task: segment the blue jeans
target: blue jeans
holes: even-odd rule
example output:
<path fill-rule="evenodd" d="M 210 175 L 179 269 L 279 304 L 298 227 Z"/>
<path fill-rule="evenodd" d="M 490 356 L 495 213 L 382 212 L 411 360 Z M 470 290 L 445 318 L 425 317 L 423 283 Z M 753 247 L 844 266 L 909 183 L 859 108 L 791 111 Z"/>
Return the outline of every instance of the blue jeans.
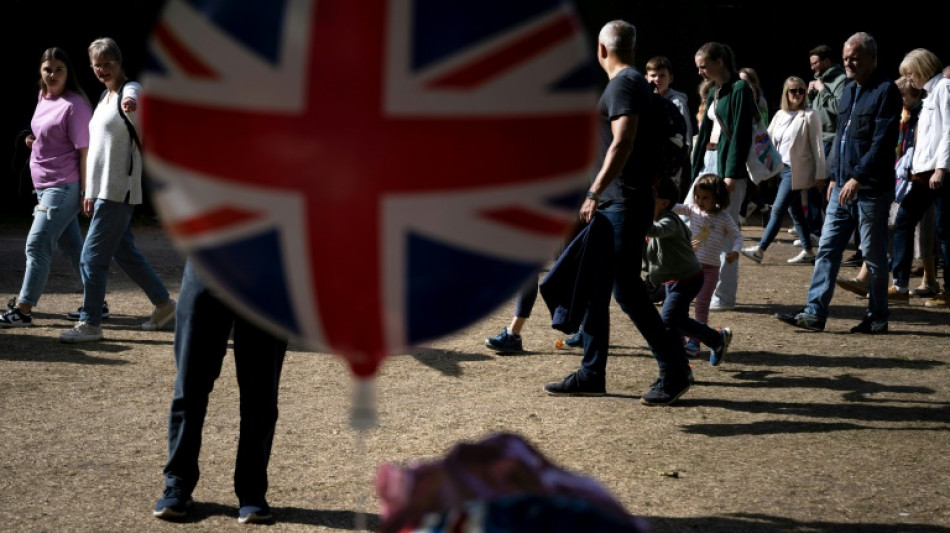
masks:
<path fill-rule="evenodd" d="M 886 192 L 872 194 L 860 193 L 851 204 L 841 205 L 838 200 L 840 187 L 834 183 L 827 210 L 807 299 L 806 312 L 821 318 L 827 318 L 843 253 L 857 226 L 861 240 L 861 250 L 870 275 L 868 312 L 867 316 L 874 320 L 888 320 L 888 278 L 887 251 L 889 210 L 894 198 L 893 187 Z"/>
<path fill-rule="evenodd" d="M 615 204 L 600 210 L 610 221 L 614 230 L 614 280 L 613 295 L 618 305 L 630 318 L 648 344 L 657 362 L 661 375 L 668 375 L 672 380 L 685 380 L 690 369 L 681 338 L 665 326 L 640 276 L 647 229 L 653 224 L 653 196 L 649 191 L 621 204 Z M 609 341 L 609 304 L 588 309 L 582 328 L 584 340 L 584 353 L 580 373 L 581 377 L 601 380 L 605 378 Z"/>
<path fill-rule="evenodd" d="M 198 459 L 200 451 L 203 425 L 207 412 L 209 396 L 220 373 L 233 327 L 233 352 L 239 391 L 240 430 L 234 476 L 234 487 L 241 506 L 264 503 L 268 486 L 267 471 L 278 414 L 279 381 L 287 343 L 245 320 L 209 292 L 190 264 L 186 261 L 176 313 L 174 347 L 177 369 L 168 422 L 168 460 L 163 470 L 167 486 L 176 486 L 188 494 L 192 493 L 200 476 Z"/>
<path fill-rule="evenodd" d="M 944 265 L 943 271 L 944 291 L 950 290 L 950 272 L 948 259 L 950 232 L 950 185 L 945 183 L 939 190 L 931 190 L 928 184 L 913 183 L 910 190 L 901 203 L 896 216 L 893 239 L 894 246 L 893 267 L 892 271 L 895 285 L 908 287 L 914 252 L 914 235 L 916 226 L 930 206 L 935 204 L 936 232 L 940 240 L 940 247 Z"/>
<path fill-rule="evenodd" d="M 791 215 L 794 226 L 800 236 L 803 250 L 808 250 L 812 249 L 809 224 L 801 205 L 801 191 L 792 190 L 791 168 L 786 165 L 780 174 L 776 197 L 772 206 L 770 218 L 758 245 L 762 251 L 766 250 L 780 231 L 786 211 Z"/>
<path fill-rule="evenodd" d="M 689 316 L 690 306 L 702 288 L 704 278 L 700 270 L 700 276 L 689 279 L 675 281 L 666 285 L 666 295 L 660 313 L 665 327 L 680 336 L 684 335 L 698 339 L 704 344 L 713 349 L 718 349 L 722 343 L 722 338 L 718 331 L 694 319 Z"/>
<path fill-rule="evenodd" d="M 81 280 L 79 267 L 80 261 L 80 254 L 83 244 L 77 217 L 81 209 L 80 185 L 78 181 L 58 186 L 37 190 L 37 205 L 34 211 L 34 219 L 27 238 L 25 251 L 27 259 L 23 282 L 18 299 L 19 303 L 36 306 L 44 290 L 50 273 L 54 246 L 58 246 L 61 252 L 69 258 L 77 278 Z"/>
<path fill-rule="evenodd" d="M 114 259 L 120 267 L 145 293 L 153 305 L 157 305 L 166 302 L 169 297 L 168 291 L 149 263 L 136 247 L 131 230 L 131 221 L 135 206 L 128 203 L 97 199 L 81 256 L 81 271 L 84 288 L 84 298 L 80 321 L 99 326 L 102 321 L 102 309 L 107 286 L 110 262 Z"/>

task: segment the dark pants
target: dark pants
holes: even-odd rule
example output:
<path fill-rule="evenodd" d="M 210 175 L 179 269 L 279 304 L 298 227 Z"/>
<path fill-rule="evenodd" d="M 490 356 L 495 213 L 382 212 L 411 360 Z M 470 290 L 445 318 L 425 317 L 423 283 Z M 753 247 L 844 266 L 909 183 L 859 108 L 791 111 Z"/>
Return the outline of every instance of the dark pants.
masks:
<path fill-rule="evenodd" d="M 689 316 L 690 306 L 703 287 L 704 274 L 701 270 L 699 276 L 666 284 L 666 296 L 660 312 L 661 317 L 666 329 L 679 336 L 685 335 L 699 339 L 702 343 L 713 349 L 719 349 L 722 342 L 722 337 L 718 331 L 703 323 L 697 321 Z"/>
<path fill-rule="evenodd" d="M 190 264 L 186 262 L 177 308 L 174 344 L 177 372 L 169 417 L 168 441 L 169 453 L 168 461 L 163 471 L 167 486 L 177 486 L 190 495 L 199 480 L 198 460 L 209 396 L 220 373 L 232 330 L 235 366 L 240 394 L 240 431 L 234 477 L 235 491 L 241 506 L 263 504 L 268 486 L 267 471 L 278 413 L 279 380 L 287 344 L 242 318 L 209 292 Z"/>
<path fill-rule="evenodd" d="M 938 190 L 930 189 L 928 184 L 913 183 L 910 190 L 901 202 L 896 216 L 893 239 L 894 253 L 892 264 L 892 272 L 895 283 L 904 287 L 908 286 L 914 251 L 914 238 L 915 228 L 928 208 L 935 203 L 936 233 L 940 243 L 940 248 L 944 263 L 943 274 L 943 291 L 950 291 L 950 272 L 948 258 L 950 251 L 950 193 L 950 187 L 946 183 Z"/>
<path fill-rule="evenodd" d="M 528 281 L 517 295 L 514 313 L 515 317 L 527 319 L 529 318 L 537 299 L 538 291 L 538 281 L 536 276 L 532 275 Z"/>
<path fill-rule="evenodd" d="M 610 220 L 614 230 L 614 281 L 613 296 L 620 307 L 630 318 L 650 347 L 659 367 L 660 373 L 678 381 L 687 379 L 689 365 L 681 338 L 665 326 L 640 275 L 646 234 L 653 221 L 653 194 L 646 192 L 621 204 L 614 204 L 599 211 Z M 609 342 L 609 300 L 601 305 L 591 305 L 583 324 L 584 344 L 584 354 L 581 367 L 581 378 L 603 380 L 605 376 Z"/>

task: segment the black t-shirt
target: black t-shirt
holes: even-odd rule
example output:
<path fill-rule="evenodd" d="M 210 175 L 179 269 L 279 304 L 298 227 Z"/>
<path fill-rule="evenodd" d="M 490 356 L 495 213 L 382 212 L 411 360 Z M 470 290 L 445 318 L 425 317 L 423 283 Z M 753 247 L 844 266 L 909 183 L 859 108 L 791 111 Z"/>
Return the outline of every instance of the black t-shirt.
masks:
<path fill-rule="evenodd" d="M 627 67 L 620 71 L 614 78 L 609 81 L 599 101 L 598 110 L 600 116 L 599 125 L 600 150 L 595 172 L 600 171 L 607 151 L 613 140 L 611 125 L 612 120 L 624 115 L 639 116 L 638 129 L 633 150 L 619 176 L 615 178 L 601 195 L 601 204 L 609 202 L 618 202 L 639 192 L 647 191 L 653 185 L 648 178 L 649 173 L 643 164 L 649 156 L 649 143 L 644 141 L 650 136 L 644 115 L 648 109 L 652 89 L 649 83 L 641 73 L 632 67 Z"/>

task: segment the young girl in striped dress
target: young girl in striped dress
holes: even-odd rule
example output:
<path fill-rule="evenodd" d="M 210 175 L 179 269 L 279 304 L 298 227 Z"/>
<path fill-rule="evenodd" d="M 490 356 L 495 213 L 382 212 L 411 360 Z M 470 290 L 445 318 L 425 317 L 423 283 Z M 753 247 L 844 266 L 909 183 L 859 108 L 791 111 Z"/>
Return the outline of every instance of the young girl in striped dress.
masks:
<path fill-rule="evenodd" d="M 742 236 L 737 223 L 725 210 L 730 204 L 730 195 L 722 178 L 712 173 L 707 173 L 698 177 L 693 186 L 693 204 L 676 204 L 671 210 L 686 221 L 691 231 L 693 248 L 703 268 L 704 274 L 704 284 L 694 302 L 694 320 L 708 325 L 710 303 L 719 278 L 720 264 L 720 254 L 728 249 L 724 259 L 730 264 L 738 259 L 742 244 Z M 700 355 L 699 340 L 691 337 L 686 344 L 687 354 L 693 357 Z"/>

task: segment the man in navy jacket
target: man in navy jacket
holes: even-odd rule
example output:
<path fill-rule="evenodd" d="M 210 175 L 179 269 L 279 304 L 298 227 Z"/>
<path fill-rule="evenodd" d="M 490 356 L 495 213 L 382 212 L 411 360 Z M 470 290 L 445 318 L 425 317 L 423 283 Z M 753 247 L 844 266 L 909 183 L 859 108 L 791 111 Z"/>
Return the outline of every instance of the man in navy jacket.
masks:
<path fill-rule="evenodd" d="M 831 155 L 833 184 L 828 189 L 828 206 L 805 308 L 800 313 L 775 315 L 781 320 L 805 329 L 820 331 L 824 330 L 844 250 L 856 225 L 860 232 L 862 253 L 870 274 L 868 309 L 865 319 L 851 329 L 852 333 L 887 333 L 888 305 L 887 224 L 890 207 L 894 198 L 894 148 L 897 144 L 902 103 L 900 93 L 893 81 L 877 72 L 877 43 L 871 35 L 859 31 L 844 43 L 843 61 L 849 81 L 838 107 L 839 117 Z"/>

